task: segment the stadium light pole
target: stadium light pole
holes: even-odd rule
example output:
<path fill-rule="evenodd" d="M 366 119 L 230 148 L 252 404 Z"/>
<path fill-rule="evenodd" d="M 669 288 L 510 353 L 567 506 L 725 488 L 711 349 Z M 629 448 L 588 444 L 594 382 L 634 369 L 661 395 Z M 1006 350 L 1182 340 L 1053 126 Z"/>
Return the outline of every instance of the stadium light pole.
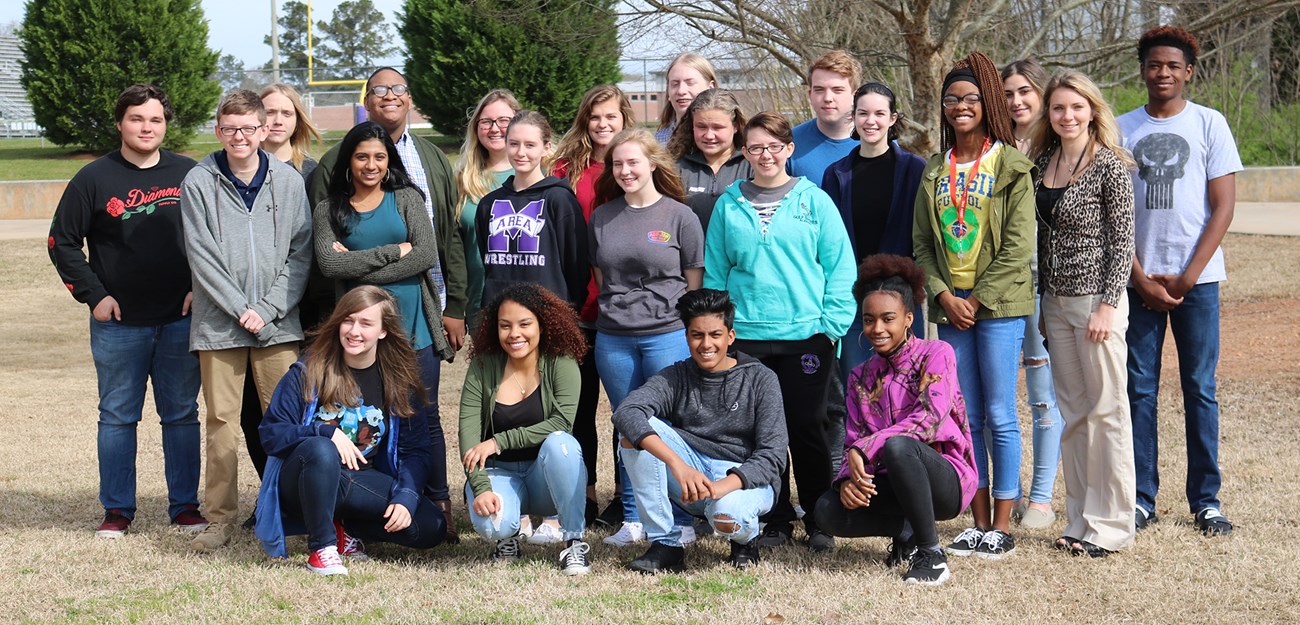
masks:
<path fill-rule="evenodd" d="M 278 37 L 278 24 L 276 0 L 270 0 L 271 12 L 271 37 L 272 59 L 273 82 L 277 83 L 281 82 Z"/>

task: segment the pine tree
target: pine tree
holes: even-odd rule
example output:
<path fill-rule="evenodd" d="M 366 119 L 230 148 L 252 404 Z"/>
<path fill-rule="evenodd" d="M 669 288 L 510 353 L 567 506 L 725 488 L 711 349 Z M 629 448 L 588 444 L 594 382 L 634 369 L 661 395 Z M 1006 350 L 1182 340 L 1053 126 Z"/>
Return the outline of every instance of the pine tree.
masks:
<path fill-rule="evenodd" d="M 208 29 L 198 0 L 29 0 L 20 35 L 25 55 L 20 76 L 38 122 L 52 142 L 102 152 L 121 145 L 112 112 L 121 90 L 136 82 L 149 82 L 165 90 L 176 112 L 168 128 L 165 145 L 172 149 L 186 144 L 199 124 L 211 119 L 221 89 L 211 78 L 217 70 L 218 54 L 207 47 Z"/>

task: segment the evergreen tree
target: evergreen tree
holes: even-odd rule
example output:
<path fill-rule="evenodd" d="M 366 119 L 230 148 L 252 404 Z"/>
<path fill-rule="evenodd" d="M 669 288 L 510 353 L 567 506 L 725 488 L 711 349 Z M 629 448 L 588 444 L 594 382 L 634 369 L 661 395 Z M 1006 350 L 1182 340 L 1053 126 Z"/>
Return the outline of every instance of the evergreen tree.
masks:
<path fill-rule="evenodd" d="M 316 25 L 322 41 L 316 49 L 316 61 L 325 61 L 331 67 L 336 68 L 333 73 L 337 79 L 364 79 L 377 62 L 393 53 L 392 32 L 383 15 L 370 0 L 345 0 L 335 8 L 330 21 L 318 21 Z"/>
<path fill-rule="evenodd" d="M 619 80 L 617 28 L 612 0 L 408 0 L 399 16 L 399 31 L 408 47 L 405 65 L 415 105 L 429 117 L 433 126 L 443 134 L 462 135 L 467 122 L 466 113 L 491 88 L 509 88 L 525 106 L 541 111 L 559 132 L 568 127 L 585 91 L 598 84 L 615 83 Z"/>
<path fill-rule="evenodd" d="M 208 29 L 198 0 L 29 0 L 20 35 L 25 55 L 20 79 L 32 104 L 36 120 L 51 141 L 59 145 L 76 145 L 92 151 L 109 151 L 121 145 L 112 112 L 120 92 L 134 82 L 148 82 L 166 91 L 176 112 L 165 138 L 169 148 L 183 146 L 201 123 L 211 119 L 221 89 L 211 78 L 217 70 L 218 53 L 207 49 Z"/>
<path fill-rule="evenodd" d="M 280 65 L 283 72 L 281 79 L 301 89 L 306 86 L 307 69 L 307 35 L 308 13 L 306 4 L 297 0 L 290 0 L 280 5 L 277 13 Z M 266 35 L 263 40 L 267 47 L 271 45 L 271 35 Z M 269 60 L 262 69 L 269 69 L 273 66 Z M 315 66 L 320 67 L 320 59 L 316 58 Z"/>

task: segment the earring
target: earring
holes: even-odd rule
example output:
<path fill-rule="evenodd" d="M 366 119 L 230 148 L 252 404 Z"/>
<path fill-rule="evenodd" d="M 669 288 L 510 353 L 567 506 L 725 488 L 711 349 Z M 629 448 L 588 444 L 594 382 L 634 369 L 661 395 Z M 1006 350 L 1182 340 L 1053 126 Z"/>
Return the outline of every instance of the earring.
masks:
<path fill-rule="evenodd" d="M 391 180 L 391 169 L 387 169 L 383 181 L 386 184 L 390 182 Z"/>
<path fill-rule="evenodd" d="M 346 181 L 350 184 L 352 183 L 352 178 L 351 174 L 350 169 L 345 170 L 345 177 Z"/>

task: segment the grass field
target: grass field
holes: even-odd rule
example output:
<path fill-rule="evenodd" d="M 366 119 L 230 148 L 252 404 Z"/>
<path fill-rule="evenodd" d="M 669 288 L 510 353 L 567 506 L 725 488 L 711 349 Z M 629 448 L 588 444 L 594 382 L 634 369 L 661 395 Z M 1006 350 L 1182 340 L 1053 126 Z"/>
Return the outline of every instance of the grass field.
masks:
<path fill-rule="evenodd" d="M 953 558 L 953 578 L 941 589 L 909 587 L 883 565 L 885 539 L 842 540 L 836 553 L 815 558 L 802 547 L 768 551 L 759 567 L 740 575 L 722 563 L 728 548 L 719 539 L 707 538 L 688 550 L 688 574 L 644 578 L 621 568 L 641 549 L 615 550 L 598 543 L 604 533 L 592 532 L 594 571 L 587 578 L 565 578 L 552 563 L 558 549 L 527 547 L 521 564 L 495 567 L 486 560 L 492 548 L 469 531 L 463 502 L 457 502 L 463 543 L 420 553 L 373 544 L 371 562 L 351 564 L 351 577 L 327 579 L 306 572 L 303 540 L 293 539 L 290 561 L 268 561 L 249 532 L 240 532 L 230 547 L 211 556 L 190 554 L 185 537 L 168 529 L 157 418 L 149 407 L 139 431 L 139 511 L 130 535 L 120 541 L 98 540 L 92 530 L 99 520 L 95 442 L 96 386 L 87 340 L 87 311 L 60 286 L 39 240 L 0 242 L 0 432 L 0 623 L 290 623 L 323 622 L 378 623 L 760 623 L 768 613 L 781 614 L 785 623 L 1289 623 L 1300 618 L 1300 579 L 1292 568 L 1300 555 L 1300 489 L 1296 485 L 1300 392 L 1300 334 L 1293 322 L 1300 271 L 1300 239 L 1230 235 L 1226 243 L 1231 281 L 1225 284 L 1220 392 L 1225 511 L 1238 525 L 1231 538 L 1206 539 L 1192 529 L 1182 490 L 1184 442 L 1174 360 L 1167 349 L 1161 440 L 1164 486 L 1157 510 L 1165 521 L 1140 535 L 1134 549 L 1104 560 L 1070 558 L 1048 546 L 1063 525 L 1040 531 L 1017 531 L 1018 551 L 1003 562 Z M 455 409 L 464 362 L 445 367 L 440 401 L 449 440 L 455 440 Z M 241 502 L 246 514 L 256 496 L 256 477 L 247 461 L 241 468 Z M 608 454 L 601 450 L 600 498 L 610 496 Z M 963 517 L 940 525 L 941 537 L 950 538 L 970 521 Z M 1056 510 L 1062 509 L 1063 488 L 1058 480 Z M 454 470 L 453 490 L 464 483 Z M 607 406 L 600 419 L 608 431 Z"/>

